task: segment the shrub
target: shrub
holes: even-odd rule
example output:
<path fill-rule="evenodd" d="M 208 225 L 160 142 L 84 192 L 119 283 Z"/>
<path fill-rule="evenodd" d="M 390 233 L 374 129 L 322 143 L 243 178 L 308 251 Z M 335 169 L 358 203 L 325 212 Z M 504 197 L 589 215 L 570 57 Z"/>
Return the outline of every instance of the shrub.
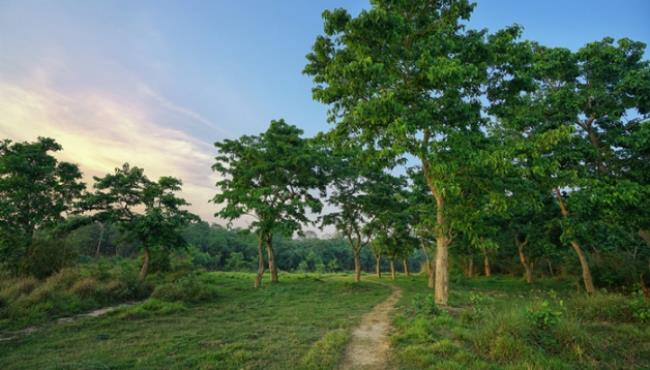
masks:
<path fill-rule="evenodd" d="M 38 280 L 31 276 L 27 277 L 13 279 L 9 279 L 3 283 L 4 287 L 0 291 L 0 300 L 3 300 L 7 302 L 17 299 L 21 295 L 30 293 L 34 290 L 38 283 Z"/>
<path fill-rule="evenodd" d="M 429 294 L 418 294 L 413 297 L 412 302 L 412 306 L 415 314 L 419 314 L 431 316 L 435 316 L 441 314 L 442 311 L 435 303 L 433 295 Z"/>
<path fill-rule="evenodd" d="M 94 296 L 97 292 L 97 286 L 98 286 L 97 282 L 94 278 L 90 277 L 86 277 L 81 279 L 76 282 L 70 287 L 68 291 L 73 294 L 77 295 L 84 298 L 89 298 Z"/>
<path fill-rule="evenodd" d="M 560 307 L 554 307 L 546 300 L 545 300 L 536 307 L 532 307 L 527 310 L 527 316 L 529 319 L 532 326 L 541 329 L 546 329 L 556 325 L 562 315 L 562 301 L 560 301 Z"/>
<path fill-rule="evenodd" d="M 154 298 L 165 301 L 180 301 L 190 303 L 196 303 L 215 299 L 218 295 L 216 287 L 212 281 L 204 275 L 196 274 L 190 274 L 173 282 L 160 285 L 156 288 L 152 294 L 152 298 Z"/>

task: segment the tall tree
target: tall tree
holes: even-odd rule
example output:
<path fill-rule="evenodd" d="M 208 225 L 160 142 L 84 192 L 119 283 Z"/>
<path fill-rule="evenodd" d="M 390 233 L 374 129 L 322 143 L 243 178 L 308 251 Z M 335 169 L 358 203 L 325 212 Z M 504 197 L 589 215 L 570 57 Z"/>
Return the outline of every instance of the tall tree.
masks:
<path fill-rule="evenodd" d="M 0 257 L 15 272 L 19 272 L 26 258 L 30 258 L 32 240 L 37 230 L 54 226 L 63 221 L 66 214 L 75 209 L 75 203 L 86 186 L 80 181 L 81 173 L 76 165 L 66 162 L 60 162 L 51 154 L 62 150 L 62 146 L 53 139 L 40 137 L 36 142 L 13 143 L 9 140 L 0 141 Z"/>
<path fill-rule="evenodd" d="M 552 137 L 558 133 L 568 139 L 544 155 L 529 152 L 524 160 L 538 162 L 531 167 L 538 175 L 540 181 L 556 199 L 563 226 L 563 238 L 575 251 L 580 262 L 585 289 L 592 294 L 595 290 L 585 244 L 596 250 L 595 230 L 609 229 L 610 222 L 605 222 L 601 211 L 606 210 L 609 216 L 622 213 L 616 211 L 647 202 L 644 188 L 620 176 L 629 168 L 620 161 L 619 138 L 639 122 L 639 115 L 647 115 L 650 92 L 650 69 L 647 61 L 642 60 L 644 44 L 622 38 L 616 46 L 613 39 L 607 38 L 602 41 L 588 44 L 575 53 L 563 48 L 546 48 L 533 43 L 522 43 L 513 48 L 511 44 L 503 44 L 501 53 L 507 60 L 504 75 L 495 75 L 493 81 L 499 81 L 491 91 L 492 111 L 510 127 L 517 127 L 521 139 L 529 144 L 538 138 Z"/>
<path fill-rule="evenodd" d="M 354 18 L 343 9 L 323 12 L 325 34 L 316 38 L 304 72 L 312 76 L 316 86 L 312 91 L 315 99 L 330 105 L 329 119 L 336 124 L 335 130 L 342 132 L 387 156 L 400 156 L 408 153 L 419 159 L 428 188 L 436 203 L 436 223 L 434 229 L 436 242 L 435 299 L 438 304 L 448 304 L 448 248 L 452 240 L 453 221 L 447 211 L 456 205 L 448 199 L 459 194 L 463 186 L 458 176 L 470 177 L 473 168 L 485 166 L 480 96 L 482 87 L 486 81 L 490 54 L 486 44 L 486 31 L 465 30 L 464 22 L 468 20 L 474 6 L 466 0 L 448 1 L 399 1 L 375 0 L 371 7 Z"/>
<path fill-rule="evenodd" d="M 157 181 L 152 181 L 145 176 L 143 169 L 125 164 L 120 168 L 116 168 L 114 174 L 108 174 L 103 177 L 95 177 L 95 192 L 87 195 L 85 202 L 85 207 L 93 212 L 93 218 L 103 222 L 109 221 L 116 224 L 132 239 L 140 243 L 143 253 L 143 261 L 140 272 L 140 279 L 144 280 L 148 274 L 151 252 L 157 248 L 167 251 L 183 247 L 187 245 L 182 235 L 182 229 L 192 221 L 197 221 L 198 217 L 182 208 L 189 205 L 184 199 L 177 197 L 175 193 L 181 190 L 182 181 L 172 177 L 162 177 Z"/>
<path fill-rule="evenodd" d="M 226 140 L 214 143 L 219 153 L 212 168 L 222 176 L 216 185 L 219 191 L 212 201 L 224 207 L 215 215 L 232 221 L 246 215 L 253 218 L 251 225 L 258 237 L 258 271 L 254 286 L 259 287 L 265 269 L 264 264 L 263 248 L 266 247 L 272 284 L 278 281 L 277 267 L 273 245 L 273 234 L 278 233 L 290 236 L 296 232 L 301 232 L 302 225 L 311 222 L 307 216 L 307 211 L 318 213 L 322 207 L 321 201 L 314 194 L 315 189 L 323 193 L 328 178 L 319 144 L 315 140 L 302 138 L 303 131 L 281 120 L 274 120 L 263 134 L 256 136 L 243 136 L 236 140 Z"/>

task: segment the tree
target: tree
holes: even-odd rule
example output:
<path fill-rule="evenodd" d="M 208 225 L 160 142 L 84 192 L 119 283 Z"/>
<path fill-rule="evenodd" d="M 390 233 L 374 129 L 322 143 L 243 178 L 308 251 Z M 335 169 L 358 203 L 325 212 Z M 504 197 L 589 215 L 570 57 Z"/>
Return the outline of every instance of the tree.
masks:
<path fill-rule="evenodd" d="M 19 272 L 32 254 L 31 246 L 36 231 L 53 227 L 62 222 L 65 216 L 75 210 L 75 204 L 86 185 L 80 181 L 81 173 L 76 165 L 66 162 L 60 162 L 50 153 L 61 151 L 62 147 L 54 139 L 41 137 L 34 142 L 13 143 L 9 140 L 0 141 L 0 257 L 15 272 Z"/>
<path fill-rule="evenodd" d="M 448 248 L 452 240 L 453 227 L 448 210 L 456 205 L 449 201 L 451 196 L 461 200 L 460 192 L 464 185 L 459 177 L 472 177 L 472 169 L 486 165 L 480 101 L 481 89 L 486 81 L 490 55 L 484 31 L 466 30 L 462 23 L 469 19 L 473 6 L 467 1 L 397 1 L 377 0 L 372 3 L 372 7 L 353 18 L 343 9 L 323 12 L 325 34 L 316 39 L 304 72 L 312 76 L 316 86 L 313 90 L 314 99 L 330 105 L 329 120 L 337 125 L 334 129 L 376 150 L 380 156 L 392 157 L 410 154 L 419 159 L 428 188 L 436 203 L 436 223 L 434 229 L 436 242 L 435 299 L 438 304 L 448 304 Z"/>
<path fill-rule="evenodd" d="M 273 246 L 273 237 L 274 233 L 290 236 L 296 232 L 300 232 L 303 224 L 311 222 L 306 215 L 307 211 L 318 213 L 322 207 L 320 200 L 312 193 L 315 189 L 324 192 L 327 179 L 319 146 L 315 140 L 302 138 L 303 131 L 281 120 L 274 120 L 263 134 L 256 136 L 243 136 L 236 140 L 227 139 L 214 145 L 220 151 L 212 168 L 222 176 L 216 185 L 219 192 L 213 199 L 214 203 L 223 204 L 223 208 L 215 215 L 231 221 L 246 215 L 253 218 L 251 225 L 258 237 L 258 270 L 254 286 L 259 287 L 265 269 L 264 264 L 263 248 L 266 246 L 272 284 L 278 281 L 277 268 Z"/>
<path fill-rule="evenodd" d="M 399 191 L 400 180 L 385 172 L 386 163 L 380 164 L 365 155 L 361 149 L 348 141 L 341 143 L 336 143 L 336 139 L 329 139 L 332 149 L 330 167 L 331 177 L 329 187 L 331 193 L 327 202 L 337 209 L 322 217 L 322 225 L 334 225 L 339 232 L 347 239 L 353 251 L 355 271 L 355 281 L 359 283 L 361 274 L 361 252 L 363 247 L 368 244 L 372 236 L 372 228 L 367 225 L 376 216 L 372 213 L 376 211 L 378 206 L 395 192 Z"/>
<path fill-rule="evenodd" d="M 120 168 L 116 168 L 114 174 L 108 174 L 103 177 L 95 177 L 94 193 L 88 194 L 84 202 L 86 208 L 93 212 L 93 218 L 103 222 L 108 221 L 117 224 L 130 238 L 139 242 L 143 251 L 143 261 L 139 276 L 141 281 L 145 279 L 149 269 L 152 249 L 159 248 L 165 251 L 181 248 L 187 245 L 181 233 L 183 228 L 193 221 L 198 221 L 198 217 L 181 208 L 190 205 L 184 199 L 177 197 L 175 193 L 181 190 L 182 181 L 172 177 L 162 177 L 157 181 L 152 181 L 145 176 L 143 169 L 125 164 Z"/>
<path fill-rule="evenodd" d="M 526 141 L 563 136 L 562 143 L 545 154 L 529 152 L 524 160 L 539 162 L 531 167 L 544 187 L 556 198 L 563 229 L 562 239 L 569 243 L 579 258 L 585 288 L 588 293 L 593 293 L 595 288 L 584 243 L 596 250 L 593 236 L 600 230 L 610 229 L 611 221 L 617 218 L 616 226 L 620 226 L 624 209 L 646 203 L 647 192 L 642 185 L 629 181 L 624 175 L 630 169 L 620 157 L 625 151 L 619 150 L 625 134 L 640 122 L 639 115 L 647 114 L 650 91 L 650 69 L 647 61 L 642 60 L 644 44 L 622 38 L 616 46 L 613 39 L 607 38 L 602 41 L 588 44 L 575 53 L 567 49 L 543 47 L 534 43 L 522 43 L 513 48 L 511 44 L 503 43 L 508 49 L 499 54 L 506 58 L 507 73 L 495 75 L 497 83 L 490 93 L 492 112 L 510 127 L 517 127 L 520 139 Z M 642 226 L 637 222 L 632 222 L 638 230 Z M 635 220 L 643 217 L 627 217 Z"/>

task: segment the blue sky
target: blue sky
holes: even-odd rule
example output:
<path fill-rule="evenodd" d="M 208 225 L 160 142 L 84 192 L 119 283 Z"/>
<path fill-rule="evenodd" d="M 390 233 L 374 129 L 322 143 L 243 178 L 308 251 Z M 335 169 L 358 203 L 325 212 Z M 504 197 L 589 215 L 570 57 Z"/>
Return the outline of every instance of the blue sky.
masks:
<path fill-rule="evenodd" d="M 215 140 L 263 131 L 271 119 L 282 117 L 311 134 L 327 128 L 324 106 L 311 100 L 311 81 L 301 71 L 314 38 L 322 29 L 321 14 L 324 9 L 344 7 L 354 14 L 369 6 L 367 1 L 322 1 L 300 0 L 252 1 L 64 1 L 0 0 L 0 136 L 18 140 L 32 140 L 41 135 L 53 136 L 63 144 L 65 151 L 60 157 L 80 164 L 87 176 L 104 174 L 125 161 L 144 167 L 151 176 L 173 175 L 184 179 L 186 194 L 202 217 L 209 219 L 215 208 L 205 202 L 214 194 L 216 177 L 209 169 L 214 153 L 211 145 Z M 517 22 L 525 27 L 524 37 L 549 45 L 578 48 L 585 43 L 607 36 L 626 37 L 650 43 L 650 2 L 646 0 L 584 0 L 546 1 L 484 0 L 479 2 L 471 22 L 472 27 L 494 30 Z"/>

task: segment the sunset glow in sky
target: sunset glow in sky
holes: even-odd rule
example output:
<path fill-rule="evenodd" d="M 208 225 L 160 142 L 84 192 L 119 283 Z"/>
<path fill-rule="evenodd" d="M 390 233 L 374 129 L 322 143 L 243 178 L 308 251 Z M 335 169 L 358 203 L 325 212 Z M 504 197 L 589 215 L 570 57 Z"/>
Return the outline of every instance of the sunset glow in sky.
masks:
<path fill-rule="evenodd" d="M 79 164 L 90 185 L 94 175 L 103 175 L 125 162 L 142 167 L 151 179 L 167 174 L 184 180 L 183 195 L 193 204 L 192 210 L 209 222 L 217 207 L 207 201 L 215 195 L 216 176 L 210 170 L 215 152 L 213 144 L 216 140 L 258 133 L 265 129 L 271 119 L 282 118 L 303 128 L 309 136 L 328 127 L 325 118 L 326 107 L 311 100 L 311 80 L 300 73 L 312 43 L 322 29 L 321 12 L 328 8 L 343 7 L 355 14 L 368 5 L 367 1 L 307 1 L 301 0 L 255 1 L 64 1 L 0 0 L 0 137 L 19 141 L 34 140 L 39 136 L 53 137 L 65 147 L 59 158 Z M 650 2 L 646 0 L 595 0 L 554 1 L 484 0 L 479 3 L 470 25 L 479 28 L 486 27 L 492 31 L 515 22 L 526 27 L 524 36 L 552 46 L 575 48 L 606 36 L 625 37 L 650 43 Z"/>

